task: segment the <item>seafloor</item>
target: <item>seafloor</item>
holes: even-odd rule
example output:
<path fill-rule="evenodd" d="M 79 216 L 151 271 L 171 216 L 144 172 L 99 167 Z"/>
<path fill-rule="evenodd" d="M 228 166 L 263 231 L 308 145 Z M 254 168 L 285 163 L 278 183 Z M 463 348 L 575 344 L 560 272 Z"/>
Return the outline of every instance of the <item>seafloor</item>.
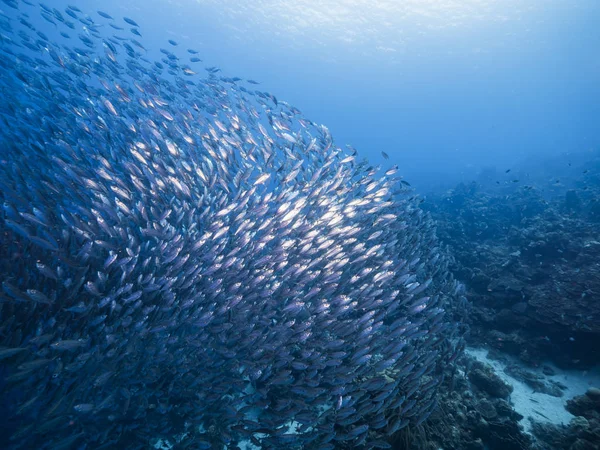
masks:
<path fill-rule="evenodd" d="M 531 449 L 600 449 L 600 238 L 600 161 L 597 156 L 589 155 L 576 164 L 567 156 L 556 159 L 537 171 L 483 173 L 479 180 L 460 184 L 454 188 L 429 195 L 424 205 L 438 221 L 438 233 L 454 256 L 453 271 L 466 284 L 473 307 L 470 320 L 469 346 L 459 364 L 458 374 L 448 378 L 442 405 L 421 433 L 413 433 L 397 444 L 398 448 L 522 450 Z M 561 178 L 547 175 L 550 171 L 564 174 Z"/>

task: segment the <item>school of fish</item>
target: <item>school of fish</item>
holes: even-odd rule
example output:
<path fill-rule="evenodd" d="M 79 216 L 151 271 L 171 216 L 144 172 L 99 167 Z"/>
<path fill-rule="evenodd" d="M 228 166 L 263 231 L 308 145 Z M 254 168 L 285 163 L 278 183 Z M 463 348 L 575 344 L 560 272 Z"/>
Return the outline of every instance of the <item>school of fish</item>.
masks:
<path fill-rule="evenodd" d="M 466 305 L 462 286 L 449 274 L 447 257 L 437 242 L 434 224 L 393 166 L 385 172 L 359 159 L 355 150 L 337 147 L 328 129 L 305 118 L 298 109 L 256 88 L 257 81 L 220 76 L 218 67 L 207 67 L 201 77 L 195 49 L 174 53 L 179 46 L 173 39 L 160 60 L 149 59 L 137 21 L 101 11 L 82 12 L 76 5 L 62 10 L 24 0 L 2 0 L 0 16 L 0 285 L 0 446 L 7 449 L 146 448 L 161 437 L 177 448 L 234 448 L 244 441 L 252 448 L 277 449 L 391 448 L 389 439 L 405 427 L 419 427 L 436 408 L 436 396 L 445 368 L 453 363 L 464 347 L 460 317 Z"/>

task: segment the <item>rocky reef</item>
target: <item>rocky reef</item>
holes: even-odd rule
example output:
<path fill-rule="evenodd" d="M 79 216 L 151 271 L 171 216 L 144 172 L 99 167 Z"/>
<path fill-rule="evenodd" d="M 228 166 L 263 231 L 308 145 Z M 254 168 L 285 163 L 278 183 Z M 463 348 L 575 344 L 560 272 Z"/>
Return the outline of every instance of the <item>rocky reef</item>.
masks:
<path fill-rule="evenodd" d="M 447 373 L 440 400 L 440 406 L 422 428 L 406 428 L 395 443 L 394 449 L 445 450 L 596 450 L 600 448 L 600 389 L 591 387 L 585 394 L 562 402 L 574 417 L 563 424 L 558 424 L 545 414 L 554 415 L 542 405 L 534 412 L 535 417 L 526 417 L 518 411 L 517 398 L 513 395 L 513 389 L 495 369 L 467 354 L 458 361 L 459 371 Z"/>
<path fill-rule="evenodd" d="M 595 450 L 600 449 L 600 388 L 590 388 L 585 394 L 568 401 L 566 405 L 567 410 L 576 416 L 567 426 L 560 426 L 541 423 L 534 424 L 533 432 L 545 448 L 551 448 L 575 450 Z"/>
<path fill-rule="evenodd" d="M 589 376 L 588 371 L 600 362 L 600 230 L 600 156 L 588 155 L 573 165 L 568 157 L 541 164 L 537 171 L 488 171 L 477 181 L 462 183 L 447 191 L 428 194 L 423 205 L 437 221 L 437 234 L 455 258 L 450 267 L 456 277 L 465 284 L 472 306 L 468 344 L 485 350 L 487 363 L 468 354 L 458 361 L 460 371 L 446 378 L 439 409 L 431 418 L 419 439 L 418 449 L 468 449 L 575 450 L 600 449 L 600 392 L 596 378 Z M 547 173 L 559 173 L 561 165 L 567 170 L 560 179 Z"/>
<path fill-rule="evenodd" d="M 455 258 L 453 270 L 457 278 L 466 283 L 473 306 L 471 343 L 487 345 L 515 355 L 528 364 L 536 367 L 549 358 L 560 367 L 585 369 L 600 361 L 600 274 L 600 232 L 598 228 L 600 217 L 600 164 L 596 159 L 579 169 L 579 176 L 547 185 L 523 184 L 516 178 L 510 182 L 488 184 L 481 182 L 464 183 L 445 193 L 429 195 L 424 205 L 438 221 L 438 233 L 442 241 L 449 245 Z"/>

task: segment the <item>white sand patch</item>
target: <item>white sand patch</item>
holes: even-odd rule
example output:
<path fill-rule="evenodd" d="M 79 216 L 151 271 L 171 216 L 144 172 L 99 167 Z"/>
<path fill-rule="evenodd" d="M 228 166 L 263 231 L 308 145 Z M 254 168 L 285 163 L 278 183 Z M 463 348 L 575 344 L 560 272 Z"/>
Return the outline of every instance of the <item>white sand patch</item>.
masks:
<path fill-rule="evenodd" d="M 544 393 L 536 392 L 529 386 L 504 372 L 507 364 L 488 358 L 488 350 L 480 348 L 467 348 L 466 353 L 470 356 L 493 367 L 496 374 L 515 389 L 510 396 L 510 401 L 517 412 L 525 417 L 520 423 L 529 434 L 531 430 L 531 419 L 540 422 L 548 422 L 567 425 L 574 416 L 565 409 L 566 401 L 576 396 L 584 394 L 590 387 L 600 387 L 600 366 L 588 371 L 562 370 L 550 363 L 545 363 L 546 366 L 550 367 L 555 371 L 555 375 L 544 375 L 541 368 L 529 368 L 516 359 L 508 355 L 502 355 L 512 364 L 517 364 L 529 371 L 544 377 L 547 382 L 556 381 L 567 387 L 563 392 L 563 397 L 554 397 Z"/>

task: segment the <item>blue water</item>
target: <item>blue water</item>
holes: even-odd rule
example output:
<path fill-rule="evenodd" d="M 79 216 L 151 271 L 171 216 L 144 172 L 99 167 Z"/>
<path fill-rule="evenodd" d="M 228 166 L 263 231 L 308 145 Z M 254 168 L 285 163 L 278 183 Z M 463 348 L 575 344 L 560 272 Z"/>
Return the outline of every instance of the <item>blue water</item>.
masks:
<path fill-rule="evenodd" d="M 484 0 L 463 0 L 463 1 L 423 1 L 424 0 L 402 1 L 388 1 L 347 0 L 338 2 L 295 0 L 290 2 L 261 0 L 252 2 L 234 1 L 234 0 L 204 0 L 205 1 L 167 2 L 157 0 L 135 0 L 131 2 L 66 0 L 65 2 L 46 0 L 45 4 L 63 10 L 68 3 L 73 3 L 103 25 L 103 35 L 130 36 L 128 27 L 121 32 L 110 30 L 106 22 L 94 12 L 99 8 L 117 18 L 117 23 L 123 25 L 122 16 L 133 18 L 139 25 L 143 36 L 140 40 L 148 48 L 147 60 L 154 61 L 162 58 L 161 48 L 173 49 L 174 40 L 182 65 L 191 57 L 186 51 L 187 48 L 197 49 L 204 63 L 190 63 L 197 72 L 204 74 L 203 68 L 218 65 L 223 71 L 220 74 L 226 77 L 238 76 L 260 81 L 259 90 L 271 92 L 281 101 L 287 101 L 297 107 L 310 119 L 328 126 L 335 137 L 338 145 L 350 144 L 359 150 L 361 156 L 367 156 L 375 164 L 384 163 L 386 168 L 393 164 L 400 165 L 400 173 L 422 192 L 434 187 L 451 187 L 455 182 L 483 179 L 482 173 L 487 174 L 487 182 L 495 187 L 500 184 L 500 190 L 510 185 L 520 189 L 523 185 L 524 193 L 529 192 L 530 184 L 539 183 L 539 188 L 543 183 L 545 188 L 539 190 L 546 200 L 551 198 L 554 193 L 564 194 L 564 187 L 558 179 L 569 173 L 582 174 L 587 155 L 592 156 L 600 154 L 600 127 L 597 124 L 600 110 L 600 32 L 597 27 L 598 18 L 600 18 L 600 3 L 597 1 L 575 0 L 570 2 L 546 1 L 525 2 L 516 0 L 484 1 Z M 8 163 L 26 161 L 26 158 L 15 157 L 7 153 L 6 160 L 0 160 L 5 165 L 5 178 L 14 178 L 15 182 L 5 182 L 1 187 L 6 190 L 2 192 L 3 206 L 6 217 L 2 216 L 1 230 L 4 236 L 11 236 L 15 242 L 10 240 L 4 248 L 4 267 L 12 267 L 2 284 L 4 302 L 13 300 L 26 303 L 27 297 L 34 301 L 46 298 L 50 304 L 49 298 L 39 296 L 44 294 L 41 289 L 55 293 L 52 282 L 37 275 L 32 277 L 29 276 L 32 263 L 37 261 L 36 250 L 40 255 L 53 255 L 53 252 L 74 251 L 75 239 L 60 247 L 57 239 L 50 235 L 51 231 L 60 234 L 57 227 L 46 225 L 43 205 L 46 191 L 38 188 L 39 182 L 31 182 L 34 195 L 18 195 L 30 187 L 27 176 L 20 175 L 22 170 L 31 180 L 39 174 L 54 173 L 45 168 L 38 172 L 31 170 L 24 165 Z M 223 350 L 216 345 L 216 350 L 202 353 L 201 370 L 207 370 L 210 375 L 197 382 L 197 385 L 206 382 L 212 391 L 215 383 L 214 395 L 206 395 L 207 405 L 214 405 L 226 397 L 219 398 L 219 393 L 226 392 L 228 378 L 216 380 L 221 373 L 235 381 L 240 373 L 235 364 L 226 367 L 236 367 L 228 372 L 222 369 L 221 354 L 226 358 L 234 360 L 240 353 L 228 349 L 220 353 L 217 350 Z M 524 243 L 531 231 L 541 222 L 526 222 L 523 218 L 545 210 L 535 191 L 531 196 L 518 199 L 514 209 L 510 208 L 510 201 L 506 201 L 506 209 L 502 203 L 499 208 L 494 209 L 494 202 L 502 196 L 486 200 L 490 205 L 490 221 L 499 220 L 502 214 L 518 218 L 503 229 L 505 232 L 509 226 L 522 226 L 531 228 L 522 233 Z M 89 169 L 87 154 L 81 152 L 86 150 L 86 145 L 97 145 L 101 147 L 113 138 L 106 132 L 106 138 L 96 128 L 96 141 L 76 140 L 77 133 L 63 134 L 66 140 L 73 138 L 68 144 L 47 146 L 52 151 L 64 151 L 70 147 L 81 147 L 64 155 L 76 155 L 73 161 L 64 163 L 77 165 L 80 162 L 82 167 Z M 468 211 L 460 218 L 459 227 L 447 227 L 446 236 L 449 236 L 464 224 L 468 230 L 471 227 L 477 240 L 481 234 L 477 228 L 487 229 L 486 214 L 482 212 L 482 197 L 473 196 L 472 204 L 465 209 Z M 433 222 L 429 218 L 417 221 L 411 227 L 398 228 L 398 233 L 408 229 L 407 235 L 415 235 L 417 239 L 395 239 L 391 243 L 382 244 L 381 248 L 394 249 L 390 258 L 401 256 L 414 242 L 421 243 L 417 227 L 424 227 L 423 236 L 433 235 Z M 7 395 L 0 406 L 4 415 L 10 418 L 0 427 L 0 435 L 12 433 L 15 428 L 29 432 L 15 418 L 15 405 L 22 405 L 31 395 L 24 388 L 22 398 L 20 393 Z M 118 213 L 119 209 L 110 209 L 111 217 L 117 219 L 119 233 L 106 234 L 124 238 L 114 248 L 125 248 L 123 244 L 125 240 L 124 236 L 138 236 L 138 224 Z M 59 327 L 62 338 L 53 343 L 50 351 L 60 350 L 62 345 L 79 347 L 79 332 L 75 325 L 72 330 L 70 315 L 65 323 Z M 16 315 L 23 327 L 16 327 L 15 336 L 10 336 L 10 346 L 30 345 L 32 341 L 27 341 L 34 334 L 33 327 L 24 325 L 33 323 L 27 316 Z M 88 266 L 106 271 L 115 262 L 112 253 L 107 257 L 106 249 L 110 248 L 111 243 L 102 240 L 102 236 L 93 242 L 109 244 L 106 248 L 99 245 L 92 263 Z M 56 295 L 61 306 L 56 309 L 65 317 L 66 312 L 77 314 L 88 311 L 86 305 L 72 304 L 71 300 L 79 301 L 78 295 Z M 187 213 L 187 205 L 181 198 L 174 198 L 178 210 L 185 213 L 178 219 L 177 224 L 200 224 L 211 229 L 217 221 L 196 222 L 195 209 L 190 214 L 191 219 L 185 223 L 181 217 Z M 80 403 L 68 402 L 68 413 L 65 417 L 70 426 L 79 422 L 71 421 L 72 407 L 77 413 L 87 413 L 97 408 L 87 400 L 81 400 Z M 189 276 L 182 268 L 186 265 L 197 264 L 192 256 L 189 263 L 190 253 L 178 249 L 171 257 L 163 256 L 163 260 L 170 259 L 165 264 L 169 268 L 175 257 L 184 261 L 176 267 Z M 598 210 L 589 198 L 598 194 L 596 189 L 584 192 L 588 185 L 581 182 L 581 200 L 586 203 L 586 208 L 593 213 L 588 216 L 593 218 Z M 134 319 L 112 316 L 109 320 L 114 320 L 114 327 L 109 323 L 106 330 L 111 333 L 110 340 L 116 337 L 112 335 L 113 332 L 118 334 L 122 323 L 124 331 Z M 52 382 L 40 381 L 41 388 L 35 395 L 49 394 L 51 396 L 63 394 L 58 384 L 55 387 Z M 452 216 L 448 212 L 458 211 L 462 207 L 461 193 L 471 189 L 459 190 L 454 197 L 458 199 L 454 206 L 452 198 L 447 199 L 451 205 L 446 211 L 446 222 L 452 224 Z M 511 240 L 517 233 L 507 233 L 499 245 L 507 245 L 505 254 L 514 259 L 521 255 L 521 250 L 513 252 L 509 246 L 516 246 Z M 423 377 L 426 369 L 411 363 L 404 373 L 399 373 L 399 377 L 405 376 L 414 382 L 413 377 Z M 199 284 L 198 280 L 191 279 L 208 292 L 216 291 L 220 295 L 221 292 L 234 292 L 221 290 L 219 287 L 224 279 L 200 281 L 211 284 Z M 153 117 L 150 112 L 146 118 L 141 109 L 123 107 L 130 114 L 118 117 L 125 122 L 138 123 L 131 115 L 141 113 L 140 121 Z M 77 212 L 82 196 L 79 194 L 65 195 L 64 198 L 70 201 L 71 209 L 63 208 L 67 213 Z M 184 239 L 185 242 L 199 242 L 193 233 L 198 233 L 191 226 L 178 228 L 179 240 L 184 234 L 193 237 Z M 415 303 L 408 308 L 410 315 L 424 312 L 429 296 L 417 299 L 423 303 Z M 119 116 L 111 102 L 106 99 L 97 104 L 99 113 L 106 115 L 109 108 L 114 116 Z M 219 302 L 216 301 L 205 307 L 211 308 L 206 320 L 201 315 L 196 324 L 200 328 L 206 327 L 213 314 L 212 308 L 219 306 L 222 309 Z M 568 264 L 569 261 L 563 258 L 577 251 L 564 252 L 560 248 L 567 239 L 561 239 L 552 251 L 556 250 L 556 257 Z M 86 274 L 80 275 L 81 283 L 73 283 L 79 287 L 87 286 L 87 292 L 94 297 L 101 297 L 92 290 L 96 286 L 91 280 L 84 285 Z M 90 172 L 87 179 L 76 170 L 68 171 L 69 176 L 83 180 L 82 186 L 89 187 L 90 177 L 99 172 Z M 33 12 L 30 20 L 46 31 L 52 27 Z M 39 110 L 30 104 L 33 113 L 44 115 L 53 106 L 40 101 Z M 129 157 L 126 153 L 128 146 L 115 146 L 115 160 L 124 155 L 126 163 Z M 516 273 L 515 280 L 521 282 L 518 276 L 524 276 L 532 266 L 525 256 L 521 268 L 527 269 Z M 46 363 L 56 369 L 57 376 L 63 367 L 60 359 L 42 361 L 42 366 Z M 231 336 L 236 337 L 228 342 L 225 337 L 221 338 L 223 346 L 229 342 L 237 343 L 241 331 L 232 327 Z M 93 247 L 90 231 L 89 249 L 73 255 L 74 259 L 90 259 L 86 254 Z M 283 309 L 283 312 L 301 310 L 305 303 L 292 303 Z M 128 390 L 116 392 L 127 400 L 123 415 L 126 416 L 131 395 Z M 139 289 L 126 300 L 123 299 L 124 304 L 140 299 L 143 289 Z M 162 276 L 162 265 L 156 256 L 157 268 L 155 272 L 148 271 L 154 281 L 154 274 Z M 126 248 L 129 258 L 123 257 L 122 260 L 133 259 L 134 245 L 127 242 Z M 68 225 L 61 236 L 71 236 L 67 231 L 69 227 L 79 229 L 61 215 L 61 220 Z M 163 325 L 148 324 L 149 333 L 162 332 Z M 212 219 L 233 211 L 230 209 L 225 213 L 212 211 L 209 206 L 206 210 Z M 490 289 L 473 297 L 491 302 L 499 297 L 484 297 Z M 292 393 L 313 395 L 300 384 Z M 37 215 L 27 218 L 24 212 L 32 208 L 35 214 L 36 208 L 43 218 L 41 219 Z M 35 387 L 38 380 L 33 375 L 22 383 Z M 210 252 L 223 252 L 227 243 L 224 240 Z M 361 428 L 363 424 L 350 430 L 366 436 L 368 428 Z M 65 176 L 49 177 L 65 188 Z M 39 89 L 39 85 L 29 84 L 25 77 L 24 90 Z M 254 267 L 250 252 L 244 261 L 245 267 Z M 29 148 L 36 151 L 44 147 L 37 142 L 29 143 Z M 72 41 L 78 42 L 76 34 L 85 35 L 86 31 L 78 30 L 72 33 Z M 0 380 L 13 374 L 9 370 L 0 370 Z M 527 300 L 524 293 L 516 300 L 521 308 Z M 191 115 L 183 123 L 189 125 L 201 115 Z M 28 136 L 26 125 L 25 132 L 7 133 L 7 136 Z M 148 193 L 140 187 L 133 195 L 140 194 L 142 201 Z M 23 217 L 28 223 L 20 227 L 13 219 Z M 178 337 L 163 340 L 177 348 Z M 414 332 L 424 337 L 432 330 L 426 328 Z M 593 241 L 581 241 L 580 248 L 589 248 L 589 242 L 597 242 L 595 236 Z M 159 401 L 156 402 L 160 407 L 155 410 L 162 414 L 168 411 Z M 80 377 L 78 374 L 73 375 L 73 380 L 67 383 L 75 383 L 88 377 Z M 24 114 L 6 114 L 9 119 L 27 117 Z M 411 265 L 417 265 L 420 257 L 413 258 L 414 250 L 411 250 Z M 551 214 L 545 215 L 550 228 L 555 223 Z M 170 238 L 163 241 L 160 253 L 170 245 Z M 175 299 L 175 293 L 168 297 L 165 293 L 165 301 L 169 301 L 169 307 Z M 288 336 L 288 330 L 281 326 L 275 332 Z M 168 354 L 166 351 L 162 353 L 163 341 L 157 338 L 161 350 L 159 364 L 162 360 L 162 355 Z M 222 227 L 220 237 L 214 236 L 215 241 L 229 230 L 229 225 Z M 222 323 L 216 324 L 214 334 L 223 332 Z M 450 361 L 460 354 L 461 343 L 456 345 L 456 350 Z M 285 379 L 277 380 L 272 386 L 291 383 Z M 26 245 L 35 253 L 28 255 L 21 251 Z M 573 298 L 579 304 L 585 296 L 578 293 Z M 213 262 L 213 255 L 209 258 L 201 254 L 199 260 Z M 95 327 L 107 318 L 105 317 L 89 327 L 93 334 Z M 93 434 L 87 429 L 81 435 L 74 434 L 75 439 L 83 439 L 83 434 Z M 357 364 L 364 358 L 367 362 L 372 355 L 362 355 L 356 361 Z M 297 143 L 295 136 L 287 135 L 286 141 Z M 102 362 L 105 356 L 100 352 L 93 357 Z M 589 178 L 597 181 L 597 170 L 593 170 Z M 59 58 L 53 45 L 49 47 L 54 58 Z M 536 275 L 550 278 L 553 275 L 539 271 Z M 260 186 L 265 181 L 250 182 L 248 186 Z M 377 239 L 384 230 L 381 230 L 377 235 L 374 233 L 367 240 Z M 253 383 L 258 380 L 257 371 L 251 372 Z M 370 219 L 365 220 L 365 231 L 372 226 Z M 579 346 L 579 335 L 576 339 L 570 333 L 567 335 Z M 383 161 L 382 151 L 390 156 L 390 161 Z M 82 207 L 82 217 L 93 217 Z M 376 184 L 370 184 L 364 190 L 368 192 L 375 188 Z M 505 299 L 507 307 L 514 299 L 507 295 Z M 280 442 L 297 439 L 294 436 L 286 436 Z M 288 323 L 285 314 L 282 315 L 286 319 L 278 322 L 286 326 L 295 320 Z M 13 370 L 23 368 L 18 362 L 9 369 Z M 35 96 L 25 96 L 24 102 L 39 98 Z M 429 259 L 432 256 L 434 248 L 426 248 Z M 480 239 L 491 241 L 497 237 L 491 235 Z M 228 262 L 232 265 L 238 249 L 230 254 L 234 256 Z M 110 79 L 111 73 L 107 69 L 102 75 Z M 63 285 L 68 289 L 72 284 L 71 278 Z M 568 280 L 571 293 L 576 283 Z M 507 271 L 513 269 L 505 263 L 501 267 Z M 28 201 L 31 198 L 40 201 L 38 210 L 35 202 Z M 546 249 L 546 242 L 539 242 L 539 248 Z M 139 272 L 138 285 L 146 272 Z M 453 292 L 456 295 L 463 292 L 458 286 Z M 196 341 L 203 346 L 205 342 L 213 342 L 206 339 Z M 76 96 L 74 104 L 86 100 Z M 89 341 L 81 339 L 81 346 L 87 346 Z M 269 362 L 267 365 L 269 375 L 272 367 L 276 367 Z M 20 76 L 18 62 L 14 76 Z M 339 406 L 335 408 L 341 409 L 343 396 L 339 397 Z M 565 278 L 561 267 L 555 271 Z M 170 212 L 156 222 L 161 224 Z M 173 100 L 165 95 L 169 101 L 179 101 L 176 94 Z M 215 271 L 202 271 L 203 275 L 215 273 Z M 404 392 L 411 391 L 414 394 L 416 388 L 404 389 Z M 19 83 L 7 83 L 6 86 L 19 86 Z M 428 247 L 433 245 L 431 240 L 424 241 Z M 12 270 L 13 260 L 20 262 Z M 119 373 L 118 378 L 125 380 L 124 373 Z M 83 391 L 80 384 L 77 391 L 78 396 Z M 56 242 L 55 244 L 45 239 L 49 236 Z M 123 332 L 124 342 L 127 342 L 127 332 Z M 57 435 L 60 436 L 65 430 L 59 428 Z M 146 316 L 139 327 L 145 327 Z M 530 173 L 530 169 L 536 168 L 538 173 Z M 29 280 L 36 289 L 29 289 Z M 435 403 L 428 403 L 429 412 Z M 241 212 L 234 221 L 244 217 Z M 134 395 L 140 398 L 142 397 L 139 390 Z M 78 90 L 77 95 L 90 91 Z M 166 118 L 167 110 L 159 113 Z M 33 396 L 32 411 L 37 397 Z M 49 277 L 57 281 L 60 275 Z M 111 289 L 117 290 L 117 280 Z M 234 416 L 239 412 L 232 406 Z M 417 375 L 408 373 L 414 368 Z M 125 137 L 117 136 L 117 139 L 125 141 Z M 54 321 L 47 326 L 54 329 Z M 341 364 L 336 357 L 333 364 Z M 72 364 L 67 372 L 74 372 Z M 400 241 L 407 243 L 394 247 Z M 563 246 L 568 250 L 579 248 Z M 101 278 L 99 271 L 90 270 L 90 273 L 98 273 Z M 286 168 L 282 164 L 277 172 Z M 284 178 L 280 185 L 285 185 L 287 182 Z M 5 108 L 6 112 L 12 112 L 10 107 Z M 280 208 L 282 212 L 290 203 Z M 380 334 L 385 340 L 390 336 Z M 227 415 L 231 415 L 231 409 L 226 410 Z M 40 435 L 32 438 L 38 442 Z M 105 125 L 106 129 L 111 130 L 111 125 Z M 73 213 L 73 220 L 80 221 Z M 563 299 L 556 285 L 555 290 Z M 5 148 L 13 149 L 13 143 Z M 145 258 L 144 267 L 150 260 Z M 582 293 L 593 292 L 591 288 Z M 446 329 L 438 327 L 435 332 Z M 464 245 L 470 240 L 461 240 Z M 252 281 L 247 286 L 256 286 Z M 383 325 L 383 321 L 378 322 L 378 327 Z M 99 225 L 103 233 L 105 226 Z M 424 414 L 416 424 L 426 417 Z M 272 392 L 277 393 L 279 388 L 275 388 Z M 38 133 L 31 133 L 37 139 Z M 525 215 L 525 209 L 532 206 Z M 534 253 L 535 258 L 543 256 Z M 480 270 L 474 263 L 474 270 Z M 466 300 L 460 300 L 464 307 Z M 81 423 L 85 426 L 87 417 Z M 127 212 L 126 206 L 120 210 Z M 421 270 L 426 266 L 421 262 Z M 324 325 L 321 330 L 329 330 Z M 336 242 L 332 239 L 327 245 Z M 237 406 L 246 403 L 239 401 Z M 380 408 L 383 403 L 377 400 Z M 130 198 L 126 191 L 124 197 Z M 205 213 L 201 212 L 199 217 L 203 217 Z M 123 285 L 125 277 L 120 278 Z M 28 373 L 19 375 L 29 377 Z M 430 264 L 435 265 L 437 258 Z M 155 350 L 150 343 L 149 349 Z M 273 181 L 282 179 L 273 177 Z M 251 235 L 243 246 L 247 245 Z M 152 289 L 156 290 L 152 280 Z M 232 313 L 228 313 L 230 322 Z M 232 396 L 232 402 L 238 400 Z M 10 194 L 15 189 L 17 194 Z M 405 210 L 400 210 L 399 217 Z M 252 225 L 259 222 L 252 220 Z M 580 232 L 575 228 L 575 235 Z M 128 262 L 121 262 L 121 267 Z M 248 281 L 244 279 L 239 285 Z M 336 341 L 335 346 L 342 345 Z M 67 396 L 72 394 L 65 390 Z M 572 225 L 574 222 L 563 222 Z M 129 240 L 135 243 L 134 237 Z M 130 356 L 124 353 L 121 357 Z M 168 126 L 164 126 L 165 130 L 169 130 Z M 150 247 L 146 245 L 144 252 Z M 358 327 L 350 327 L 358 331 Z M 428 340 L 430 346 L 433 339 Z M 128 169 L 130 166 L 121 164 Z M 92 209 L 93 216 L 97 213 Z M 340 233 L 332 234 L 339 237 Z M 317 218 L 319 214 L 312 213 Z M 99 265 L 104 260 L 103 267 Z M 41 333 L 40 328 L 35 333 Z M 113 357 L 108 355 L 108 361 Z M 264 379 L 268 379 L 270 375 L 265 376 Z M 175 394 L 175 404 L 178 400 Z M 46 160 L 56 162 L 60 160 Z M 36 161 L 32 161 L 34 168 Z M 300 170 L 301 165 L 295 167 Z M 183 304 L 183 297 L 179 301 Z M 81 320 L 88 320 L 83 316 Z M 74 121 L 65 121 L 72 124 Z M 126 369 L 132 370 L 128 365 Z M 222 200 L 219 207 L 223 206 Z M 293 256 L 290 261 L 295 261 Z M 200 272 L 195 272 L 194 277 Z M 169 389 L 169 395 L 173 385 Z"/>
<path fill-rule="evenodd" d="M 134 0 L 126 2 L 107 0 L 100 7 L 115 16 L 126 15 L 137 21 L 154 57 L 159 57 L 158 49 L 170 47 L 166 39 L 175 39 L 181 47 L 198 49 L 205 66 L 220 66 L 225 76 L 249 77 L 261 82 L 259 87 L 296 106 L 314 121 L 328 125 L 339 145 L 351 144 L 376 164 L 384 162 L 379 151 L 384 150 L 413 184 L 422 188 L 472 179 L 484 167 L 510 168 L 525 160 L 567 153 L 589 152 L 600 147 L 600 26 L 600 2 L 593 0 L 472 0 L 408 1 L 386 0 L 303 0 L 299 1 L 263 0 L 244 2 L 237 0 L 168 1 L 162 0 Z M 85 11 L 97 11 L 100 2 L 76 2 Z M 56 0 L 51 6 L 68 4 Z"/>

